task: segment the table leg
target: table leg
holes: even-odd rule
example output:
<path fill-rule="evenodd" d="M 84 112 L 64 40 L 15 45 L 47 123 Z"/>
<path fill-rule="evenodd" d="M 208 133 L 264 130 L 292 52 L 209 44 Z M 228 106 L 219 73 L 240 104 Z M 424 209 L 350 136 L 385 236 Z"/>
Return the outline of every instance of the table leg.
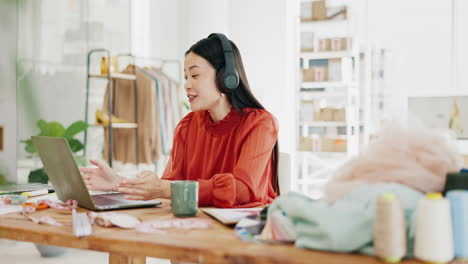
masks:
<path fill-rule="evenodd" d="M 113 253 L 109 253 L 109 264 L 145 264 L 146 262 L 146 257 L 144 256 L 131 256 L 121 255 Z"/>

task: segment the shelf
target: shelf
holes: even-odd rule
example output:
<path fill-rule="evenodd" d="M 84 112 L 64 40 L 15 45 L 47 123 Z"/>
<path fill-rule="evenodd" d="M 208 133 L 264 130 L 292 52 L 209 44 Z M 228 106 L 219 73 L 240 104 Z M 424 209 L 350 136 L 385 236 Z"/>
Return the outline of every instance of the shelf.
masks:
<path fill-rule="evenodd" d="M 313 88 L 311 89 L 318 88 L 334 88 L 347 87 L 351 87 L 355 86 L 355 83 L 350 83 L 331 81 L 326 81 L 322 82 L 302 82 L 301 87 L 302 88 Z"/>
<path fill-rule="evenodd" d="M 328 179 L 298 179 L 296 183 L 296 184 L 313 185 L 321 185 L 326 183 L 330 180 Z"/>
<path fill-rule="evenodd" d="M 435 97 L 455 97 L 468 96 L 468 91 L 462 89 L 459 89 L 455 90 L 444 90 L 436 91 L 432 90 L 420 91 L 409 91 L 407 95 L 408 98 L 414 98 Z"/>
<path fill-rule="evenodd" d="M 347 123 L 345 122 L 327 121 L 315 121 L 311 122 L 300 122 L 300 125 L 308 126 L 323 127 L 342 127 L 347 126 Z"/>
<path fill-rule="evenodd" d="M 301 21 L 300 26 L 300 31 L 303 32 L 312 32 L 320 30 L 322 30 L 327 27 L 330 31 L 336 31 L 340 28 L 347 27 L 349 24 L 349 20 L 345 19 L 341 19 L 343 20 L 323 20 L 309 21 L 305 20 Z M 330 29 L 335 27 L 335 30 Z"/>
<path fill-rule="evenodd" d="M 305 91 L 301 91 L 301 99 L 306 100 L 317 99 L 321 99 L 329 97 L 345 97 L 347 96 L 346 93 L 334 92 L 321 92 Z"/>
<path fill-rule="evenodd" d="M 351 51 L 328 51 L 324 52 L 301 52 L 300 57 L 306 60 L 314 60 L 325 59 L 342 58 L 353 57 L 357 57 L 357 54 L 356 54 Z"/>
<path fill-rule="evenodd" d="M 115 73 L 111 73 L 110 76 L 113 79 L 133 80 L 136 80 L 136 76 L 131 74 Z M 107 75 L 100 75 L 90 74 L 89 77 L 92 78 L 108 79 L 110 77 Z"/>
<path fill-rule="evenodd" d="M 138 126 L 138 124 L 134 123 L 112 123 L 112 127 L 114 128 L 125 129 L 130 129 L 137 128 Z M 110 127 L 107 125 L 93 124 L 95 125 L 90 125 L 93 127 Z"/>

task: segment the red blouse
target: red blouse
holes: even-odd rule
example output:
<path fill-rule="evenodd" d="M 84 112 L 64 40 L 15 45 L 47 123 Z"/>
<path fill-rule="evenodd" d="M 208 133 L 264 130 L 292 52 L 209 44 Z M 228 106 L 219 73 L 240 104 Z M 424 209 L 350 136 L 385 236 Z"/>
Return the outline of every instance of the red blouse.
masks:
<path fill-rule="evenodd" d="M 168 180 L 197 180 L 199 184 L 199 206 L 228 207 L 252 207 L 269 204 L 277 195 L 273 188 L 273 176 L 274 170 L 273 151 L 278 135 L 278 126 L 274 117 L 264 109 L 244 108 L 244 114 L 237 112 L 233 107 L 231 111 L 222 121 L 213 122 L 207 110 L 188 113 L 179 123 L 176 128 L 171 156 L 162 178 Z"/>

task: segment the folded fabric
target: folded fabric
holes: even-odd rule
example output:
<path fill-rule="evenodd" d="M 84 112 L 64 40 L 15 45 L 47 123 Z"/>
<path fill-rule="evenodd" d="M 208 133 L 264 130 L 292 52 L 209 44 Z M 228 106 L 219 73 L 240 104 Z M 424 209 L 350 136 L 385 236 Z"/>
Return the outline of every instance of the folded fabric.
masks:
<path fill-rule="evenodd" d="M 292 222 L 297 233 L 295 243 L 296 247 L 341 252 L 352 252 L 357 251 L 368 254 L 373 254 L 372 246 L 373 236 L 373 221 L 375 213 L 375 205 L 378 198 L 381 194 L 391 192 L 398 196 L 404 209 L 407 224 L 408 256 L 412 255 L 413 242 L 412 219 L 418 200 L 423 196 L 419 192 L 400 184 L 387 184 L 369 184 L 358 187 L 333 204 L 329 204 L 322 200 L 317 201 L 298 193 L 290 192 L 277 198 L 270 206 L 268 212 L 269 218 L 278 210 L 282 211 Z"/>

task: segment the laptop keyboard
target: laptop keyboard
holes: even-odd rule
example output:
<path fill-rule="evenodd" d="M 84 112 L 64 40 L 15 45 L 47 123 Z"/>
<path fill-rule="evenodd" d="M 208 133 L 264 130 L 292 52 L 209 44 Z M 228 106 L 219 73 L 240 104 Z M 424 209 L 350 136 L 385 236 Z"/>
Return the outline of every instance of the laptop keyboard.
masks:
<path fill-rule="evenodd" d="M 109 198 L 105 196 L 101 195 L 93 195 L 92 198 L 95 204 L 101 206 L 117 205 L 122 204 L 122 201 L 119 199 L 112 199 L 110 196 Z"/>

